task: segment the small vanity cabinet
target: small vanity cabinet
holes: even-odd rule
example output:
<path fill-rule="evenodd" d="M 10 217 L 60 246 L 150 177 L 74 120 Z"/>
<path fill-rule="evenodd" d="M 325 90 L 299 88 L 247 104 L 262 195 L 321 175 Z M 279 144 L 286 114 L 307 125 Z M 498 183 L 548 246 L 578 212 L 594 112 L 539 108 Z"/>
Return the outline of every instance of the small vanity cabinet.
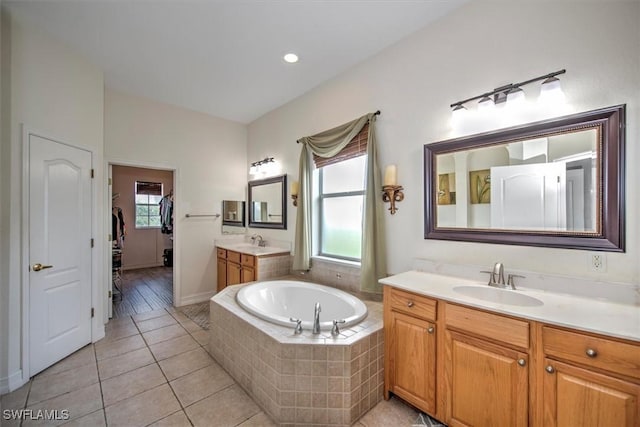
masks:
<path fill-rule="evenodd" d="M 432 416 L 451 426 L 592 426 L 623 427 L 640 426 L 640 343 L 583 332 L 479 309 L 426 296 L 387 285 L 384 289 L 385 376 L 384 396 L 387 400 L 391 392 Z"/>
<path fill-rule="evenodd" d="M 216 247 L 217 259 L 217 291 L 219 292 L 227 286 L 232 285 L 282 276 L 289 274 L 289 251 L 284 249 L 275 251 L 270 250 L 266 253 L 256 255 L 222 247 Z"/>
<path fill-rule="evenodd" d="M 219 292 L 225 288 L 226 286 L 249 282 L 256 280 L 256 257 L 227 249 L 217 248 L 217 256 L 218 274 L 217 291 Z"/>
<path fill-rule="evenodd" d="M 542 346 L 544 354 L 543 401 L 544 426 L 586 425 L 640 426 L 640 346 L 604 338 L 542 325 Z"/>
<path fill-rule="evenodd" d="M 385 354 L 389 355 L 385 359 L 385 398 L 391 392 L 431 414 L 436 413 L 436 301 L 429 298 L 389 287 L 384 287 Z"/>

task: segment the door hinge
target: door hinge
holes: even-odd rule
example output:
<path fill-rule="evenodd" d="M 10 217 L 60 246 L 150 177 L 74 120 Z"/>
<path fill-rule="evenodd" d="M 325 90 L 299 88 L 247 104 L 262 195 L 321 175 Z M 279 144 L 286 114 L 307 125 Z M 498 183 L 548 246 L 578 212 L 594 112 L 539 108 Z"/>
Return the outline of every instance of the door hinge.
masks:
<path fill-rule="evenodd" d="M 95 310 L 92 306 L 91 311 L 91 318 L 94 318 L 95 316 Z"/>
<path fill-rule="evenodd" d="M 94 174 L 94 170 L 92 167 L 90 175 L 92 179 L 93 177 L 94 179 L 95 172 Z"/>
<path fill-rule="evenodd" d="M 557 183 L 560 183 L 561 181 L 561 180 L 560 176 L 557 176 Z"/>
<path fill-rule="evenodd" d="M 108 291 L 108 298 L 112 298 L 112 291 Z"/>
<path fill-rule="evenodd" d="M 94 238 L 91 238 L 90 241 L 90 247 L 93 248 L 94 246 Z"/>
<path fill-rule="evenodd" d="M 108 185 L 112 185 L 112 178 L 108 178 Z"/>
<path fill-rule="evenodd" d="M 108 236 L 108 241 L 112 241 L 113 239 L 112 240 L 112 236 L 110 233 Z"/>

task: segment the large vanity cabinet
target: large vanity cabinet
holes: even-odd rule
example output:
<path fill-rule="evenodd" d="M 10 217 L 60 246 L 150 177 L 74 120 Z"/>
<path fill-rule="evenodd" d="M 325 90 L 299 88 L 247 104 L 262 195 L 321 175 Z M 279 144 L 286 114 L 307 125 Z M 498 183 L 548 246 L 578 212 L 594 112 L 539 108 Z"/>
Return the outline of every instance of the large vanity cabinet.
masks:
<path fill-rule="evenodd" d="M 421 410 L 451 426 L 619 426 L 640 426 L 640 343 L 573 330 L 440 300 L 389 286 L 384 287 L 385 371 L 385 399 L 393 393 Z"/>
<path fill-rule="evenodd" d="M 289 252 L 285 251 L 260 255 L 256 255 L 219 247 L 216 248 L 217 258 L 217 291 L 219 292 L 227 286 L 259 280 L 263 280 L 274 277 L 283 276 L 289 273 Z"/>

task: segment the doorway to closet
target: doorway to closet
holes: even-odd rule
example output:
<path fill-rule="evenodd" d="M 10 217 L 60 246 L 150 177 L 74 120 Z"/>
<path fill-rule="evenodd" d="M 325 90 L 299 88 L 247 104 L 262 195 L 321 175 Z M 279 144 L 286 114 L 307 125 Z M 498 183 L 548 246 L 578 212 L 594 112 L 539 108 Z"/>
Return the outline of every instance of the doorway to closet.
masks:
<path fill-rule="evenodd" d="M 112 304 L 111 317 L 116 318 L 128 316 L 173 306 L 174 298 L 173 249 L 174 171 L 114 164 L 110 166 L 111 215 L 112 221 L 111 233 L 112 245 L 111 269 L 112 277 Z"/>

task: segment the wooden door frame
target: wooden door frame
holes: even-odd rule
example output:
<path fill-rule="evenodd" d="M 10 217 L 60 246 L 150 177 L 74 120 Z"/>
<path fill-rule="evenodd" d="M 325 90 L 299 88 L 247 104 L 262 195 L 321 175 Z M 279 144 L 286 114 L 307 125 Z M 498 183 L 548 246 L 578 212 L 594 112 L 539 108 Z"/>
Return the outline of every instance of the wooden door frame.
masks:
<path fill-rule="evenodd" d="M 181 265 L 179 256 L 181 244 L 180 222 L 176 220 L 182 216 L 182 210 L 179 203 L 174 203 L 173 215 L 174 219 L 173 230 L 174 230 L 173 241 L 174 252 L 172 285 L 173 301 L 173 307 L 181 301 L 181 286 L 180 277 Z M 121 166 L 141 168 L 169 171 L 173 173 L 173 189 L 175 198 L 177 201 L 180 194 L 180 174 L 177 166 L 169 163 L 159 163 L 127 160 L 115 158 L 105 158 L 104 170 L 108 171 L 109 166 Z M 108 173 L 105 173 L 104 185 L 106 189 L 104 193 L 105 201 L 104 200 L 105 211 L 104 220 L 106 235 L 110 234 L 112 225 L 111 210 L 106 211 L 106 207 L 110 206 L 111 200 L 106 200 L 111 197 L 109 189 Z M 105 237 L 104 269 L 103 276 L 106 290 L 110 281 L 112 273 L 109 268 L 109 262 L 106 258 L 110 256 L 111 252 L 111 241 Z M 109 321 L 107 313 L 107 309 L 106 305 L 110 303 L 107 292 L 105 291 L 103 316 L 105 323 Z"/>
<path fill-rule="evenodd" d="M 27 383 L 31 377 L 30 354 L 30 277 L 28 273 L 30 269 L 30 222 L 29 198 L 30 194 L 30 159 L 29 152 L 30 136 L 33 135 L 45 139 L 76 149 L 88 152 L 91 156 L 91 167 L 94 168 L 95 154 L 94 150 L 68 143 L 64 139 L 53 136 L 47 132 L 41 132 L 25 124 L 22 124 L 22 160 L 21 243 L 22 250 L 21 259 L 21 282 L 22 300 L 21 345 L 22 353 L 21 360 L 22 372 L 21 385 Z M 91 342 L 95 342 L 104 336 L 104 324 L 97 321 L 101 316 L 102 306 L 99 302 L 100 288 L 98 284 L 98 273 L 101 269 L 101 258 L 99 253 L 94 253 L 95 250 L 100 251 L 100 247 L 96 246 L 91 252 L 91 305 L 98 310 L 96 314 L 91 320 Z M 97 207 L 96 182 L 92 178 L 91 187 L 91 234 L 95 240 L 97 224 Z"/>

